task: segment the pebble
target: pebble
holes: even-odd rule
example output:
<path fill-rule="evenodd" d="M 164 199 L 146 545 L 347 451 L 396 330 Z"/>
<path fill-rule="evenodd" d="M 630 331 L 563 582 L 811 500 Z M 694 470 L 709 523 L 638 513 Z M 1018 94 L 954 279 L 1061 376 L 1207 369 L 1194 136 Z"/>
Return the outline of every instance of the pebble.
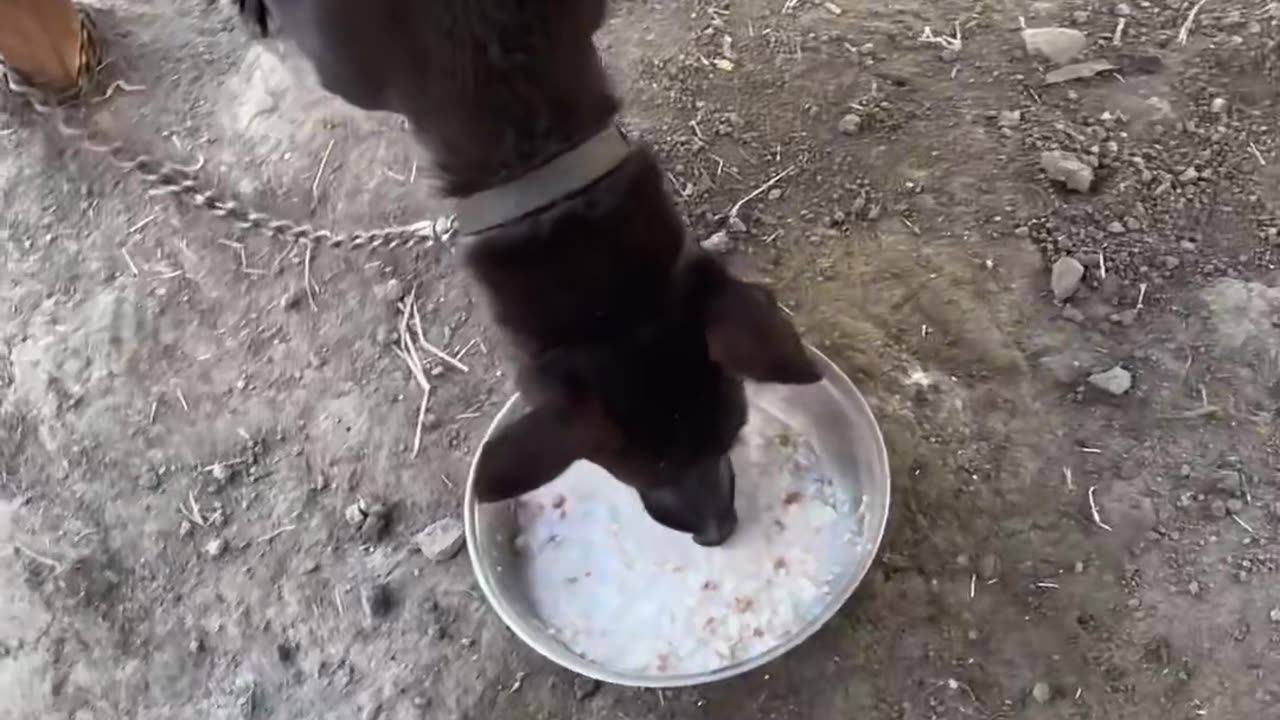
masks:
<path fill-rule="evenodd" d="M 1064 306 L 1062 312 L 1062 317 L 1067 320 L 1076 323 L 1083 323 L 1086 319 L 1085 314 L 1080 310 L 1072 306 Z"/>
<path fill-rule="evenodd" d="M 768 192 L 767 197 L 769 200 L 774 201 L 778 200 L 782 197 L 783 193 L 782 189 L 777 188 L 773 188 Z"/>
<path fill-rule="evenodd" d="M 1218 97 L 1211 101 L 1209 110 L 1216 114 L 1224 113 L 1227 109 L 1228 105 L 1228 101 L 1224 98 Z"/>
<path fill-rule="evenodd" d="M 1170 256 L 1166 255 L 1161 258 L 1161 262 L 1167 270 L 1173 270 L 1179 267 L 1181 263 L 1180 259 L 1174 256 Z"/>
<path fill-rule="evenodd" d="M 1214 517 L 1223 518 L 1227 516 L 1227 507 L 1225 502 L 1219 499 L 1214 499 L 1210 505 L 1210 512 Z"/>
<path fill-rule="evenodd" d="M 379 504 L 370 505 L 365 511 L 366 515 L 364 522 L 359 526 L 359 533 L 361 541 L 366 544 L 373 544 L 382 540 L 390 525 L 391 515 L 389 506 Z"/>
<path fill-rule="evenodd" d="M 1069 189 L 1078 192 L 1089 192 L 1094 179 L 1094 170 L 1077 156 L 1071 153 L 1063 151 L 1047 151 L 1041 154 L 1040 164 L 1042 169 L 1050 179 L 1061 183 Z"/>
<path fill-rule="evenodd" d="M 1181 183 L 1187 184 L 1192 183 L 1198 180 L 1200 176 L 1199 172 L 1193 167 L 1189 167 L 1177 177 Z"/>
<path fill-rule="evenodd" d="M 358 526 L 362 524 L 366 518 L 367 514 L 362 503 L 357 502 L 350 505 L 344 510 L 344 517 L 347 523 L 353 526 Z"/>
<path fill-rule="evenodd" d="M 387 301 L 393 303 L 397 303 L 404 297 L 407 292 L 407 287 L 397 279 L 392 278 L 381 290 L 381 295 Z"/>
<path fill-rule="evenodd" d="M 1125 225 L 1119 221 L 1113 221 L 1107 225 L 1107 232 L 1114 234 L 1123 234 L 1127 231 Z"/>
<path fill-rule="evenodd" d="M 302 301 L 305 297 L 305 290 L 301 288 L 294 288 L 284 295 L 280 303 L 282 308 L 286 310 L 293 310 L 301 306 Z"/>
<path fill-rule="evenodd" d="M 597 695 L 600 691 L 602 687 L 600 681 L 582 676 L 577 676 L 574 681 L 573 686 L 574 695 L 579 702 L 586 701 Z"/>
<path fill-rule="evenodd" d="M 1117 4 L 1114 9 L 1115 16 L 1123 17 L 1128 17 L 1132 15 L 1132 8 L 1127 4 L 1122 2 Z"/>
<path fill-rule="evenodd" d="M 461 522 L 453 518 L 444 518 L 428 526 L 414 537 L 414 542 L 428 559 L 436 563 L 448 561 L 458 554 L 465 544 L 464 528 Z"/>
<path fill-rule="evenodd" d="M 1201 591 L 1201 586 L 1199 582 L 1193 579 L 1188 586 L 1188 592 L 1193 596 L 1198 596 Z"/>
<path fill-rule="evenodd" d="M 1280 623 L 1280 607 L 1276 607 L 1271 610 L 1269 614 L 1269 618 L 1272 623 Z"/>
<path fill-rule="evenodd" d="M 1043 681 L 1035 682 L 1032 691 L 1032 696 L 1039 704 L 1047 704 L 1052 698 L 1052 690 L 1049 684 Z"/>
<path fill-rule="evenodd" d="M 1066 64 L 1078 56 L 1087 47 L 1087 39 L 1084 33 L 1073 29 L 1057 27 L 1031 28 L 1021 31 L 1027 53 L 1047 59 L 1059 65 Z"/>
<path fill-rule="evenodd" d="M 1132 374 L 1119 365 L 1109 370 L 1091 375 L 1087 380 L 1090 384 L 1112 395 L 1119 396 L 1129 391 L 1132 386 Z"/>
<path fill-rule="evenodd" d="M 1063 302 L 1073 296 L 1081 286 L 1085 272 L 1084 266 L 1077 260 L 1069 256 L 1064 256 L 1055 262 L 1052 268 L 1050 281 L 1051 289 L 1055 298 L 1059 302 Z"/>
<path fill-rule="evenodd" d="M 206 556 L 211 559 L 216 559 L 222 556 L 225 552 L 227 545 L 227 541 L 219 537 L 211 540 L 203 547 L 203 551 Z"/>
<path fill-rule="evenodd" d="M 738 215 L 734 215 L 730 217 L 727 225 L 729 230 L 734 233 L 747 233 L 748 228 L 745 222 Z"/>
<path fill-rule="evenodd" d="M 1181 477 L 1186 478 L 1190 478 L 1192 471 L 1192 467 L 1188 464 L 1182 464 L 1180 468 L 1180 473 Z"/>
<path fill-rule="evenodd" d="M 733 243 L 727 231 L 722 230 L 713 234 L 701 242 L 701 246 L 710 253 L 719 254 L 725 254 L 732 250 Z"/>
<path fill-rule="evenodd" d="M 1114 313 L 1109 316 L 1109 320 L 1116 324 L 1124 326 L 1131 326 L 1136 322 L 1137 316 L 1137 311 L 1133 309 L 1130 309 Z"/>
<path fill-rule="evenodd" d="M 838 124 L 838 128 L 840 132 L 846 135 L 852 135 L 856 134 L 860 131 L 862 123 L 862 119 L 857 113 L 850 113 L 841 118 Z"/>
<path fill-rule="evenodd" d="M 1001 111 L 998 116 L 997 124 L 1001 127 L 1009 128 L 1018 126 L 1022 120 L 1021 111 L 1017 110 L 1009 110 L 1005 111 Z"/>
<path fill-rule="evenodd" d="M 1232 514 L 1237 515 L 1241 514 L 1245 508 L 1244 502 L 1237 498 L 1230 498 L 1225 502 L 1226 511 Z"/>

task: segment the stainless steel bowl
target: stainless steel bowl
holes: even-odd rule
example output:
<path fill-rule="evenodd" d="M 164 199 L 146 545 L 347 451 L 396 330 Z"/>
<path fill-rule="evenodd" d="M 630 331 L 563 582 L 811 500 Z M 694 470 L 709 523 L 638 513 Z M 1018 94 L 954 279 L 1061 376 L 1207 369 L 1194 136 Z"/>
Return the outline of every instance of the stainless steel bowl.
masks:
<path fill-rule="evenodd" d="M 572 650 L 539 612 L 533 598 L 551 593 L 591 592 L 579 585 L 529 587 L 532 574 L 524 571 L 521 552 L 517 548 L 516 501 L 479 505 L 473 495 L 474 461 L 464 501 L 467 548 L 479 583 L 492 607 L 515 634 L 546 658 L 579 674 L 617 685 L 656 688 L 691 686 L 721 680 L 755 669 L 779 657 L 804 641 L 829 620 L 850 597 L 872 565 L 884 533 L 890 502 L 890 472 L 883 438 L 868 405 L 848 377 L 818 351 L 810 349 L 824 373 L 824 382 L 811 386 L 747 385 L 752 413 L 763 412 L 782 419 L 798 435 L 811 443 L 829 474 L 853 500 L 852 511 L 859 515 L 860 535 L 857 542 L 829 543 L 828 552 L 839 554 L 839 570 L 831 575 L 819 608 L 792 632 L 765 650 L 706 672 L 669 673 L 613 667 L 587 658 Z M 519 406 L 518 394 L 498 413 L 485 439 L 515 414 Z M 641 636 L 652 631 L 647 627 L 609 629 Z M 739 473 L 740 499 L 743 484 L 752 481 Z"/>

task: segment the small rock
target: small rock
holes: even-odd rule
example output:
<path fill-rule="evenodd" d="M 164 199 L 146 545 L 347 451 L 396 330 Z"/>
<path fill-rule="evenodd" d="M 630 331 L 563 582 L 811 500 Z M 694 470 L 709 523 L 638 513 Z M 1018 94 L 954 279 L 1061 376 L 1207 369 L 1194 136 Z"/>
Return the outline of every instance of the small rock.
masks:
<path fill-rule="evenodd" d="M 946 63 L 955 63 L 959 57 L 959 51 L 953 48 L 943 48 L 939 53 L 940 60 Z"/>
<path fill-rule="evenodd" d="M 1079 309 L 1072 306 L 1064 306 L 1062 312 L 1062 317 L 1070 322 L 1079 323 L 1083 323 L 1086 319 L 1084 312 Z"/>
<path fill-rule="evenodd" d="M 178 530 L 179 536 L 182 538 L 187 538 L 193 533 L 194 527 L 189 521 L 184 519 L 180 524 Z"/>
<path fill-rule="evenodd" d="M 1225 518 L 1227 514 L 1227 508 L 1226 503 L 1219 499 L 1214 499 L 1210 505 L 1210 512 L 1214 517 L 1221 518 Z"/>
<path fill-rule="evenodd" d="M 1231 498 L 1226 501 L 1225 505 L 1226 511 L 1237 516 L 1244 511 L 1245 506 L 1243 501 L 1237 498 Z"/>
<path fill-rule="evenodd" d="M 1199 582 L 1193 579 L 1188 586 L 1188 592 L 1193 596 L 1198 596 L 1201 591 L 1201 586 Z"/>
<path fill-rule="evenodd" d="M 997 123 L 1000 127 L 1010 128 L 1018 126 L 1022 119 L 1020 110 L 1008 110 L 999 112 Z"/>
<path fill-rule="evenodd" d="M 1123 17 L 1128 17 L 1132 15 L 1132 9 L 1128 4 L 1121 2 L 1116 5 L 1114 9 L 1115 16 Z"/>
<path fill-rule="evenodd" d="M 434 562 L 445 562 L 457 555 L 465 543 L 464 527 L 461 522 L 453 518 L 445 518 L 430 525 L 415 536 L 414 541 L 426 557 Z"/>
<path fill-rule="evenodd" d="M 280 304 L 283 309 L 288 310 L 293 310 L 301 306 L 302 301 L 305 297 L 305 290 L 301 288 L 294 288 L 285 294 L 281 300 Z"/>
<path fill-rule="evenodd" d="M 1271 610 L 1269 614 L 1269 620 L 1273 623 L 1280 623 L 1280 607 L 1276 607 Z"/>
<path fill-rule="evenodd" d="M 1112 395 L 1119 396 L 1129 391 L 1132 386 L 1132 374 L 1119 365 L 1109 370 L 1091 375 L 1087 380 L 1090 384 Z"/>
<path fill-rule="evenodd" d="M 1228 101 L 1224 98 L 1218 97 L 1211 101 L 1209 110 L 1216 114 L 1224 113 L 1227 109 L 1228 105 Z"/>
<path fill-rule="evenodd" d="M 360 526 L 368 515 L 363 504 L 358 502 L 350 505 L 344 510 L 344 517 L 347 523 L 353 526 Z"/>
<path fill-rule="evenodd" d="M 1077 260 L 1069 256 L 1064 256 L 1055 262 L 1052 268 L 1050 282 L 1053 295 L 1058 302 L 1063 302 L 1073 296 L 1079 289 L 1082 283 L 1085 272 L 1084 266 Z"/>
<path fill-rule="evenodd" d="M 1078 192 L 1088 192 L 1091 188 L 1094 177 L 1093 169 L 1074 154 L 1063 151 L 1047 151 L 1042 153 L 1040 163 L 1043 170 L 1050 179 L 1061 183 L 1071 190 Z"/>
<path fill-rule="evenodd" d="M 1198 180 L 1200 176 L 1199 172 L 1193 167 L 1188 167 L 1185 171 L 1178 176 L 1179 182 L 1186 184 L 1192 183 Z"/>
<path fill-rule="evenodd" d="M 980 557 L 976 567 L 979 578 L 983 580 L 993 580 L 997 578 L 1000 570 L 1000 562 L 998 556 L 988 552 Z"/>
<path fill-rule="evenodd" d="M 404 297 L 407 292 L 407 287 L 397 279 L 394 278 L 389 281 L 381 288 L 380 293 L 384 300 L 393 303 L 397 303 Z"/>
<path fill-rule="evenodd" d="M 225 552 L 228 543 L 224 539 L 219 537 L 210 541 L 203 547 L 203 551 L 206 556 L 211 559 L 216 559 L 222 556 Z"/>
<path fill-rule="evenodd" d="M 394 605 L 394 599 L 389 584 L 382 582 L 378 582 L 364 588 L 361 594 L 361 601 L 367 618 L 372 621 L 382 618 L 389 614 Z"/>
<path fill-rule="evenodd" d="M 359 535 L 362 543 L 373 544 L 382 540 L 390 525 L 391 515 L 389 506 L 381 504 L 370 505 L 365 511 L 366 515 L 364 522 L 359 526 Z"/>
<path fill-rule="evenodd" d="M 1049 684 L 1043 681 L 1036 682 L 1032 690 L 1032 696 L 1039 704 L 1047 704 L 1052 698 L 1052 690 Z"/>
<path fill-rule="evenodd" d="M 727 226 L 730 232 L 737 233 L 747 233 L 748 228 L 745 222 L 738 215 L 734 215 L 729 218 Z"/>
<path fill-rule="evenodd" d="M 1136 322 L 1137 316 L 1137 311 L 1133 309 L 1130 309 L 1114 313 L 1109 316 L 1110 321 L 1118 325 L 1127 327 L 1132 325 Z"/>
<path fill-rule="evenodd" d="M 1160 259 L 1166 270 L 1173 270 L 1178 268 L 1181 264 L 1181 260 L 1174 256 L 1164 256 Z"/>
<path fill-rule="evenodd" d="M 1107 231 L 1112 234 L 1123 234 L 1127 231 L 1125 225 L 1119 221 L 1111 221 L 1107 227 Z"/>
<path fill-rule="evenodd" d="M 862 119 L 857 113 L 850 113 L 841 118 L 838 124 L 838 128 L 840 132 L 846 135 L 852 135 L 856 134 L 860 131 L 862 123 Z"/>
<path fill-rule="evenodd" d="M 1092 60 L 1084 62 L 1070 64 L 1046 73 L 1044 79 L 1044 85 L 1053 85 L 1076 80 L 1089 78 L 1104 72 L 1118 70 L 1117 66 L 1105 60 Z"/>
<path fill-rule="evenodd" d="M 723 230 L 718 231 L 702 241 L 701 246 L 710 253 L 721 254 L 728 253 L 733 247 L 733 243 L 727 231 Z"/>
<path fill-rule="evenodd" d="M 578 701 L 586 701 L 597 695 L 600 691 L 602 687 L 601 683 L 597 680 L 583 676 L 575 677 L 573 685 L 574 695 Z"/>
<path fill-rule="evenodd" d="M 1073 29 L 1057 27 L 1031 28 L 1022 31 L 1022 35 L 1027 52 L 1033 55 L 1044 58 L 1058 65 L 1066 64 L 1079 55 L 1087 47 L 1087 38 L 1082 32 Z"/>
<path fill-rule="evenodd" d="M 1084 573 L 1085 569 L 1085 564 L 1081 561 L 1075 561 L 1073 568 L 1073 572 L 1078 575 Z"/>
<path fill-rule="evenodd" d="M 783 191 L 779 188 L 773 188 L 768 192 L 767 197 L 770 201 L 775 201 L 780 199 L 783 195 Z"/>
<path fill-rule="evenodd" d="M 1192 471 L 1192 467 L 1188 464 L 1182 464 L 1180 468 L 1180 473 L 1181 477 L 1186 478 L 1190 478 Z"/>

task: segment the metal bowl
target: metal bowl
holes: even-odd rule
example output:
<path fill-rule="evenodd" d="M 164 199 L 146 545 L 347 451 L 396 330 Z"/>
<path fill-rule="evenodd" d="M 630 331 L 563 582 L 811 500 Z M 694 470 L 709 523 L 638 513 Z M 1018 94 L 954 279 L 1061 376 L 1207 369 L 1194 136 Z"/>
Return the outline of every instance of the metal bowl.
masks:
<path fill-rule="evenodd" d="M 537 573 L 516 512 L 535 494 L 557 492 L 556 485 L 566 481 L 554 503 L 588 507 L 593 503 L 612 502 L 610 518 L 622 512 L 624 532 L 636 536 L 635 545 L 653 546 L 653 533 L 666 532 L 645 515 L 634 493 L 617 481 L 595 477 L 589 493 L 567 479 L 574 467 L 555 482 L 523 499 L 484 505 L 477 504 L 473 491 L 474 461 L 464 502 L 467 549 L 481 589 L 502 620 L 519 638 L 548 659 L 572 671 L 608 683 L 634 687 L 665 688 L 689 686 L 722 680 L 760 667 L 796 647 L 832 618 L 852 594 L 874 561 L 886 525 L 890 496 L 890 472 L 883 438 L 868 405 L 848 377 L 818 351 L 810 349 L 824 375 L 824 382 L 809 386 L 747 385 L 752 421 L 744 431 L 744 445 L 757 417 L 779 421 L 812 447 L 828 486 L 836 485 L 845 502 L 831 504 L 833 517 L 857 529 L 840 537 L 817 540 L 816 564 L 826 573 L 824 585 L 800 618 L 778 636 L 769 636 L 767 648 L 757 645 L 745 656 L 726 657 L 721 665 L 694 670 L 593 659 L 557 627 L 554 616 L 601 604 L 632 609 L 637 605 L 636 582 L 642 583 L 645 607 L 665 608 L 673 617 L 691 607 L 696 590 L 684 593 L 649 592 L 648 577 L 619 577 L 619 573 L 655 572 L 651 565 L 640 571 L 609 556 L 608 544 L 601 537 L 578 538 L 593 551 L 579 550 L 577 555 L 601 567 L 591 582 L 554 582 Z M 600 609 L 599 632 L 612 634 L 619 645 L 661 641 L 659 624 L 634 622 L 635 627 L 618 627 L 614 610 Z M 752 513 L 744 510 L 744 490 L 770 483 L 743 469 L 736 449 L 740 527 L 726 548 L 752 527 Z M 683 544 L 668 546 L 663 557 L 724 550 L 698 548 L 687 537 L 670 534 Z M 515 414 L 520 407 L 518 394 L 498 413 L 484 440 Z M 750 555 L 751 564 L 770 563 L 769 558 Z M 598 522 L 583 532 L 604 535 Z M 595 487 L 613 499 L 603 500 L 594 494 Z M 591 621 L 592 611 L 572 616 Z M 632 590 L 614 589 L 631 583 Z"/>

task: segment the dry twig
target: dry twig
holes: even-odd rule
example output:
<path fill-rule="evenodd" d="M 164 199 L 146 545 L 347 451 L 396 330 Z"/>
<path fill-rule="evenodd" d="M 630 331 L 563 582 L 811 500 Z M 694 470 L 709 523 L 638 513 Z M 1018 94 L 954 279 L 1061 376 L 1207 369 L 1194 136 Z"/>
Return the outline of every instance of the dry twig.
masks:
<path fill-rule="evenodd" d="M 1188 41 L 1191 28 L 1200 9 L 1206 4 L 1207 0 L 1199 0 L 1192 8 L 1180 29 L 1178 35 L 1178 41 L 1180 46 L 1185 46 Z"/>
<path fill-rule="evenodd" d="M 1093 519 L 1096 525 L 1109 532 L 1113 530 L 1110 526 L 1101 520 L 1098 507 L 1095 498 L 1095 492 L 1096 486 L 1091 486 L 1088 491 L 1088 498 Z"/>

